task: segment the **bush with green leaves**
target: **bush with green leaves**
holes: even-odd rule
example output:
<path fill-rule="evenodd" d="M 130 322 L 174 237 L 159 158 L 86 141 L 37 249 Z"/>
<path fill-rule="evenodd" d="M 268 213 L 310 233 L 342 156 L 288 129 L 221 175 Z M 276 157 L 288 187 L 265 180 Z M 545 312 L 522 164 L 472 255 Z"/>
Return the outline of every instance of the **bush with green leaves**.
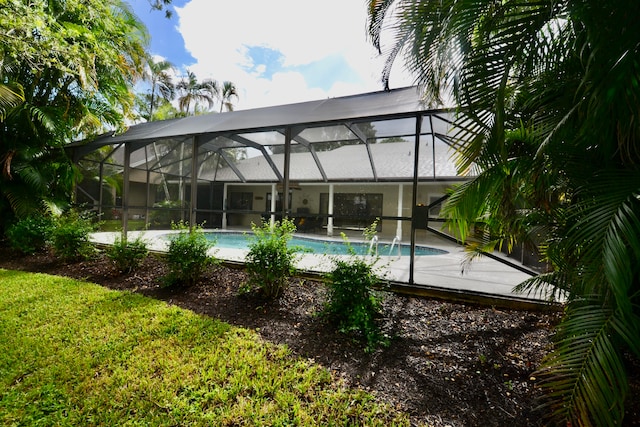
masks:
<path fill-rule="evenodd" d="M 95 247 L 90 241 L 89 237 L 91 233 L 97 230 L 99 225 L 92 214 L 88 212 L 82 212 L 74 210 L 70 210 L 59 216 L 52 233 L 52 247 L 55 254 L 65 260 L 70 261 L 88 259 L 95 254 Z"/>
<path fill-rule="evenodd" d="M 360 335 L 366 343 L 365 351 L 374 351 L 379 345 L 388 345 L 388 340 L 381 332 L 376 320 L 380 314 L 382 302 L 382 296 L 377 289 L 382 287 L 384 281 L 378 274 L 375 266 L 377 259 L 372 260 L 366 257 L 356 255 L 343 233 L 343 238 L 349 247 L 350 257 L 333 257 L 334 268 L 325 277 L 329 291 L 328 300 L 322 314 L 336 323 L 340 331 L 344 333 L 354 333 Z"/>
<path fill-rule="evenodd" d="M 295 224 L 288 218 L 281 221 L 276 221 L 272 227 L 268 221 L 261 226 L 252 224 L 253 237 L 249 244 L 249 251 L 246 257 L 245 263 L 248 276 L 248 280 L 244 287 L 244 291 L 249 291 L 254 288 L 258 288 L 266 299 L 273 299 L 280 296 L 288 283 L 289 278 L 295 273 L 296 254 L 301 248 L 289 246 L 290 241 L 296 229 Z"/>
<path fill-rule="evenodd" d="M 142 235 L 139 235 L 133 240 L 127 238 L 123 232 L 121 235 L 116 237 L 113 244 L 105 251 L 107 256 L 115 265 L 119 272 L 129 273 L 138 267 L 148 254 L 149 252 L 146 242 L 143 240 Z"/>
<path fill-rule="evenodd" d="M 179 232 L 171 237 L 166 257 L 166 261 L 169 268 L 170 272 L 165 278 L 164 284 L 167 286 L 174 285 L 194 285 L 202 276 L 207 267 L 218 261 L 213 257 L 208 255 L 208 252 L 214 245 L 205 235 L 201 226 L 191 226 L 186 222 L 181 221 L 177 223 L 172 223 L 172 229 Z"/>
<path fill-rule="evenodd" d="M 175 222 L 179 222 L 182 215 L 181 209 L 183 209 L 183 204 L 181 201 L 163 200 L 165 201 L 158 202 L 153 205 L 153 209 L 150 214 L 150 223 L 152 227 L 157 228 L 167 227 Z"/>
<path fill-rule="evenodd" d="M 54 227 L 54 219 L 47 215 L 32 215 L 24 218 L 9 226 L 6 232 L 6 237 L 10 247 L 24 254 L 32 254 L 43 250 L 46 246 L 51 238 Z"/>

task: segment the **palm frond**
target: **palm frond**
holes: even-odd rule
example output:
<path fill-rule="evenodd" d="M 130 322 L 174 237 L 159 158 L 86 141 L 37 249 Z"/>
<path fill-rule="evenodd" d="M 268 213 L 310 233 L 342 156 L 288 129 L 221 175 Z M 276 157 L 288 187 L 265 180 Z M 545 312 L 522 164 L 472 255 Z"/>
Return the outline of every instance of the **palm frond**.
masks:
<path fill-rule="evenodd" d="M 369 18 L 368 33 L 375 48 L 381 51 L 381 46 L 380 37 L 383 30 L 383 26 L 389 10 L 395 0 L 368 0 L 367 6 Z"/>
<path fill-rule="evenodd" d="M 38 199 L 33 197 L 30 188 L 21 183 L 15 182 L 4 182 L 1 187 L 2 194 L 7 200 L 13 214 L 19 218 L 27 216 L 39 208 L 39 203 Z"/>
<path fill-rule="evenodd" d="M 638 286 L 632 267 L 640 263 L 640 202 L 637 197 L 640 192 L 640 172 L 627 170 L 612 170 L 595 173 L 576 194 L 578 201 L 567 210 L 565 222 L 570 225 L 566 231 L 564 240 L 559 243 L 563 256 L 574 260 L 574 269 L 583 269 L 589 266 L 593 280 L 581 282 L 582 286 L 591 286 L 586 289 L 575 289 L 579 293 L 596 293 L 607 296 L 610 292 L 617 296 L 618 304 L 628 304 L 629 292 L 632 286 Z"/>
<path fill-rule="evenodd" d="M 540 386 L 547 390 L 548 394 L 543 407 L 549 410 L 556 420 L 563 420 L 571 425 L 592 426 L 617 426 L 624 415 L 624 402 L 627 389 L 627 376 L 622 358 L 617 345 L 611 334 L 615 324 L 619 323 L 615 312 L 602 306 L 597 299 L 585 304 L 575 304 L 569 307 L 564 320 L 558 328 L 556 347 L 536 375 L 541 379 Z"/>
<path fill-rule="evenodd" d="M 515 293 L 538 297 L 544 300 L 552 302 L 557 301 L 565 301 L 569 293 L 570 281 L 562 272 L 555 271 L 537 275 L 525 280 L 514 287 L 513 292 Z"/>
<path fill-rule="evenodd" d="M 16 107 L 21 103 L 24 102 L 24 94 L 22 86 L 17 84 L 4 84 L 0 83 L 0 122 L 3 122 L 5 119 L 9 110 Z"/>

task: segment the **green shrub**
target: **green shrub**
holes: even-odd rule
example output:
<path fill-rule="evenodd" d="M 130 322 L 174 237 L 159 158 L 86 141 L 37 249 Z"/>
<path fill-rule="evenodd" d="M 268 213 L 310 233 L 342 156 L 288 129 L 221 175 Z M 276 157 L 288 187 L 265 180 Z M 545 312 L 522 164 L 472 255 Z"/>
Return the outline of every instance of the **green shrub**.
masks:
<path fill-rule="evenodd" d="M 181 209 L 183 208 L 183 204 L 181 201 L 163 200 L 165 201 L 158 202 L 153 205 L 153 209 L 150 214 L 150 222 L 153 227 L 167 227 L 172 224 L 179 222 L 182 215 Z"/>
<path fill-rule="evenodd" d="M 260 227 L 252 223 L 254 236 L 249 245 L 249 251 L 246 258 L 246 268 L 249 278 L 243 290 L 248 291 L 255 287 L 259 289 L 264 297 L 268 299 L 276 298 L 281 295 L 287 284 L 290 276 L 295 275 L 295 266 L 296 254 L 300 249 L 296 247 L 289 247 L 288 243 L 296 229 L 293 221 L 285 219 L 281 221 L 276 221 L 272 228 L 268 222 Z"/>
<path fill-rule="evenodd" d="M 6 234 L 7 239 L 10 247 L 25 254 L 32 254 L 44 249 L 51 238 L 54 227 L 54 221 L 49 215 L 40 215 L 36 216 L 30 216 L 22 219 L 8 227 Z"/>
<path fill-rule="evenodd" d="M 206 268 L 216 262 L 215 258 L 209 256 L 207 252 L 213 245 L 205 236 L 201 226 L 198 225 L 191 227 L 186 223 L 181 221 L 177 223 L 172 223 L 172 229 L 180 231 L 171 237 L 166 257 L 166 260 L 170 271 L 169 275 L 165 277 L 165 284 L 166 286 L 179 284 L 186 285 L 193 285 L 201 278 Z"/>
<path fill-rule="evenodd" d="M 354 255 L 354 251 L 350 250 L 352 255 L 348 258 L 334 257 L 333 262 L 335 267 L 326 276 L 326 280 L 329 290 L 328 301 L 324 309 L 323 314 L 336 323 L 340 331 L 344 333 L 355 333 L 360 335 L 366 343 L 366 351 L 372 351 L 380 345 L 387 345 L 388 341 L 381 332 L 375 319 L 380 315 L 382 299 L 380 293 L 375 289 L 381 286 L 383 282 L 376 272 L 375 264 L 378 260 L 369 261 L 364 257 Z M 342 237 L 346 240 L 346 236 Z"/>
<path fill-rule="evenodd" d="M 95 254 L 95 248 L 89 239 L 90 233 L 98 230 L 98 223 L 94 221 L 90 213 L 86 212 L 79 212 L 75 210 L 69 210 L 58 218 L 52 233 L 52 246 L 55 254 L 65 260 L 70 261 L 81 259 L 87 259 Z"/>
<path fill-rule="evenodd" d="M 106 250 L 106 255 L 115 265 L 119 272 L 129 273 L 138 267 L 148 254 L 148 250 L 147 245 L 140 235 L 133 240 L 126 239 L 123 232 L 120 236 L 115 238 L 113 245 Z"/>

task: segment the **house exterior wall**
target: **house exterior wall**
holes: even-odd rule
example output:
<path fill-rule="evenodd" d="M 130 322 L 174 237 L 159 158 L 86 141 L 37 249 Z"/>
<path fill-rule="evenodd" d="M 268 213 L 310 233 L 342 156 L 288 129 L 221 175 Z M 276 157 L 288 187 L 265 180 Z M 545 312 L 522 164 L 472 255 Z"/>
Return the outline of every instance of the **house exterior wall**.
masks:
<path fill-rule="evenodd" d="M 380 216 L 387 217 L 402 217 L 411 218 L 412 212 L 412 183 L 333 183 L 334 198 L 340 194 L 382 194 L 382 211 Z M 238 199 L 240 193 L 251 193 L 251 207 L 244 212 L 232 212 L 227 215 L 229 228 L 250 228 L 252 222 L 258 224 L 269 209 L 272 184 L 228 184 L 225 205 L 228 210 L 235 210 L 231 203 L 232 193 L 236 193 Z M 331 184 L 321 183 L 304 183 L 292 185 L 291 194 L 291 217 L 313 216 L 315 214 L 323 214 L 321 203 L 323 194 L 329 193 Z M 418 184 L 417 203 L 427 205 L 432 201 L 444 195 L 452 183 L 432 182 L 424 182 Z M 385 219 L 380 222 L 379 235 L 392 239 L 401 231 L 401 240 L 406 241 L 410 239 L 411 224 L 409 220 L 401 221 L 402 225 L 398 228 L 398 220 L 392 219 Z M 345 231 L 349 234 L 362 235 L 361 227 L 345 227 L 335 226 L 336 232 Z M 398 197 L 402 190 L 402 208 L 400 216 L 398 210 Z M 326 219 L 322 222 L 326 224 Z"/>

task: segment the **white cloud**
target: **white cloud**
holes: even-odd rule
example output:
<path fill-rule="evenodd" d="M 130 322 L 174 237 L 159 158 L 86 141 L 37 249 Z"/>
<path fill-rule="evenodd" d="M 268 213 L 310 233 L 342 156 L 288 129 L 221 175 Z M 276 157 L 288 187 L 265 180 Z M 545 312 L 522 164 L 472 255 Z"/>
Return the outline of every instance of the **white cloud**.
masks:
<path fill-rule="evenodd" d="M 367 38 L 366 29 L 366 8 L 364 0 L 326 0 L 322 2 L 313 2 L 309 0 L 278 0 L 271 2 L 260 0 L 240 0 L 217 2 L 209 0 L 192 0 L 181 8 L 176 8 L 177 28 L 184 38 L 186 48 L 196 60 L 196 64 L 184 64 L 201 79 L 212 78 L 220 81 L 229 80 L 235 83 L 240 92 L 240 99 L 235 108 L 241 109 L 318 99 L 381 90 L 380 78 L 382 63 Z M 351 82 L 336 81 L 336 76 L 326 75 L 328 91 L 309 87 L 302 74 L 286 68 L 310 64 L 331 55 L 341 55 L 358 76 L 358 81 Z M 273 74 L 269 79 L 260 76 L 270 64 L 250 64 L 246 48 L 251 46 L 261 46 L 279 51 L 282 55 L 284 71 Z M 410 85 L 411 81 L 402 73 L 396 72 L 394 87 Z M 249 65 L 258 65 L 250 72 L 245 68 Z"/>

